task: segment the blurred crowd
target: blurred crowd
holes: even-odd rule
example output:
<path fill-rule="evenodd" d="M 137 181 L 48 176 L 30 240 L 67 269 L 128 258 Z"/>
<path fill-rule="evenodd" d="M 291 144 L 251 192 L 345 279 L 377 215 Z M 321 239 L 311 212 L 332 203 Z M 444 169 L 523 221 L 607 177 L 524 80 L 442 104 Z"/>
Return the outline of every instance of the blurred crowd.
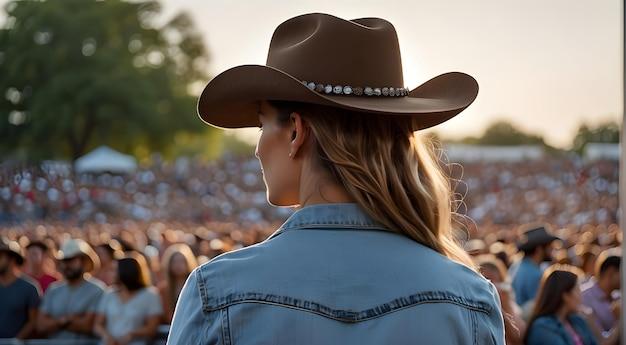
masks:
<path fill-rule="evenodd" d="M 118 226 L 95 224 L 83 229 L 56 226 L 12 229 L 3 233 L 0 251 L 0 338 L 42 338 L 60 340 L 99 340 L 106 344 L 149 344 L 160 326 L 171 322 L 177 299 L 187 277 L 195 267 L 222 253 L 259 242 L 271 234 L 270 228 L 241 231 L 232 224 L 217 228 L 198 227 L 192 232 L 170 229 L 159 223 L 144 225 L 129 222 Z M 553 344 L 548 340 L 560 331 L 564 337 L 580 337 L 580 344 L 616 344 L 619 339 L 621 238 L 618 228 L 611 227 L 609 240 L 601 240 L 603 234 L 587 227 L 580 236 L 562 238 L 546 224 L 529 224 L 510 230 L 518 235 L 516 241 L 474 239 L 466 242 L 466 249 L 474 258 L 482 274 L 494 283 L 499 295 L 506 321 L 507 344 Z M 571 328 L 558 328 L 563 324 Z"/>
<path fill-rule="evenodd" d="M 515 162 L 487 162 L 458 165 L 452 165 L 452 177 L 462 181 L 457 184 L 457 193 L 467 196 L 463 199 L 467 205 L 466 214 L 476 222 L 484 232 L 492 232 L 499 229 L 506 229 L 513 225 L 539 221 L 550 223 L 558 227 L 564 227 L 569 225 L 580 226 L 587 224 L 606 225 L 617 223 L 619 167 L 618 161 L 608 160 L 599 160 L 586 163 L 577 156 Z"/>
<path fill-rule="evenodd" d="M 287 209 L 270 207 L 266 201 L 265 191 L 257 158 L 226 157 L 207 163 L 187 158 L 180 158 L 171 164 L 156 158 L 131 175 L 99 174 L 73 174 L 69 166 L 62 169 L 55 165 L 0 167 L 0 224 L 12 224 L 27 221 L 60 221 L 80 224 L 92 222 L 113 223 L 128 219 L 140 221 L 233 222 L 244 225 L 283 221 L 291 212 Z M 539 160 L 516 162 L 478 162 L 459 164 L 449 164 L 449 171 L 455 183 L 457 195 L 464 197 L 459 212 L 467 215 L 485 231 L 490 232 L 533 221 L 545 221 L 557 226 L 595 224 L 609 225 L 617 222 L 619 168 L 617 161 L 603 160 L 585 163 L 576 155 Z"/>
<path fill-rule="evenodd" d="M 104 344 L 147 344 L 155 335 L 159 325 L 170 324 L 178 296 L 187 277 L 194 268 L 220 254 L 259 242 L 271 234 L 270 227 L 241 230 L 231 223 L 209 224 L 210 228 L 199 226 L 185 231 L 168 227 L 162 223 L 143 223 L 126 222 L 116 226 L 108 224 L 92 224 L 82 228 L 51 225 L 33 227 L 23 226 L 3 229 L 0 247 L 0 307 L 0 338 L 37 338 L 54 339 L 58 344 L 68 340 L 77 341 L 102 340 Z"/>
<path fill-rule="evenodd" d="M 256 159 L 227 159 L 208 164 L 182 159 L 171 165 L 156 161 L 131 175 L 119 176 L 107 174 L 73 176 L 71 172 L 43 167 L 5 170 L 0 179 L 0 316 L 0 338 L 32 338 L 94 340 L 107 344 L 149 344 L 159 328 L 170 323 L 178 296 L 189 273 L 197 266 L 220 254 L 257 243 L 268 237 L 292 211 L 268 206 Z M 494 283 L 498 291 L 506 321 L 507 344 L 559 344 L 549 337 L 558 335 L 574 344 L 616 344 L 620 336 L 617 326 L 620 318 L 620 271 L 622 233 L 617 224 L 618 198 L 618 163 L 613 161 L 582 162 L 576 158 L 561 158 L 552 160 L 511 163 L 475 163 L 449 166 L 457 194 L 463 197 L 457 212 L 468 216 L 465 249 L 475 258 L 482 275 Z"/>
<path fill-rule="evenodd" d="M 0 224 L 12 224 L 27 221 L 58 221 L 80 224 L 92 222 L 101 223 L 116 222 L 128 219 L 142 221 L 157 220 L 201 223 L 210 221 L 235 222 L 242 224 L 257 224 L 276 219 L 284 219 L 290 214 L 290 210 L 268 207 L 259 164 L 256 158 L 243 158 L 227 157 L 207 163 L 183 157 L 172 163 L 165 163 L 156 155 L 150 163 L 131 174 L 90 173 L 74 174 L 71 167 L 60 164 L 44 164 L 37 166 L 10 166 L 0 167 Z"/>

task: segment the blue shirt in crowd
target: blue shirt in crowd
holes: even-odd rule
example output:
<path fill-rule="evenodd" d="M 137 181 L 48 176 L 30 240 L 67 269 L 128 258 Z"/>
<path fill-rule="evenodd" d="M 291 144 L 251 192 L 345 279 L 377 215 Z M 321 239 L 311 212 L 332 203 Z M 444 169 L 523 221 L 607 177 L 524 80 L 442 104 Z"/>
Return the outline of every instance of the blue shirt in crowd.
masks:
<path fill-rule="evenodd" d="M 547 315 L 538 318 L 531 324 L 528 333 L 526 345 L 543 345 L 547 344 L 554 345 L 575 345 L 573 338 L 564 326 L 555 315 Z M 582 341 L 584 345 L 598 345 L 589 327 L 584 319 L 578 315 L 572 314 L 567 318 L 570 324 Z"/>
<path fill-rule="evenodd" d="M 28 321 L 30 310 L 38 308 L 40 303 L 40 291 L 36 282 L 32 281 L 29 277 L 18 277 L 10 284 L 6 286 L 0 284 L 0 338 L 14 338 Z"/>
<path fill-rule="evenodd" d="M 517 304 L 521 306 L 534 299 L 538 291 L 541 279 L 543 273 L 539 265 L 538 265 L 529 258 L 524 258 L 520 263 L 513 277 L 512 286 L 514 290 Z"/>

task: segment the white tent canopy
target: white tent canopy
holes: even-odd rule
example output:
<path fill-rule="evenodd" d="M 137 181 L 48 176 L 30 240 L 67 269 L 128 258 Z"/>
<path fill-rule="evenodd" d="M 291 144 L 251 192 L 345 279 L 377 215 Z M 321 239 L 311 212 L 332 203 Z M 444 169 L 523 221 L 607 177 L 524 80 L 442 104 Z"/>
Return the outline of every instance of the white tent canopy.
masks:
<path fill-rule="evenodd" d="M 132 156 L 123 154 L 106 146 L 100 146 L 89 153 L 77 159 L 74 166 L 77 173 L 98 173 L 102 172 L 121 173 L 133 173 L 137 168 L 137 160 Z"/>
<path fill-rule="evenodd" d="M 445 145 L 445 150 L 450 161 L 471 162 L 516 162 L 528 160 L 538 160 L 543 158 L 544 154 L 544 149 L 538 145 L 499 146 L 486 146 L 476 145 L 454 144 Z"/>

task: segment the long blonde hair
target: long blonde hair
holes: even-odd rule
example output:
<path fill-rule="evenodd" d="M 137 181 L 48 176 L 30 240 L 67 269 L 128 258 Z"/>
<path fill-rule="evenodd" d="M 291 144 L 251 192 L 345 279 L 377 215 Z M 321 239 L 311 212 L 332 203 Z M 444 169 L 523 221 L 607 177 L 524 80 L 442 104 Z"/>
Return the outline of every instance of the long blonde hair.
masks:
<path fill-rule="evenodd" d="M 385 117 L 372 114 L 356 113 L 341 109 L 293 102 L 269 101 L 279 110 L 279 122 L 287 122 L 292 111 L 298 112 L 310 127 L 314 137 L 319 161 L 344 187 L 352 198 L 374 219 L 388 228 L 404 235 L 448 257 L 473 269 L 475 265 L 453 236 L 453 192 L 449 178 L 441 167 L 432 142 L 414 131 L 419 128 L 419 122 L 407 116 Z"/>

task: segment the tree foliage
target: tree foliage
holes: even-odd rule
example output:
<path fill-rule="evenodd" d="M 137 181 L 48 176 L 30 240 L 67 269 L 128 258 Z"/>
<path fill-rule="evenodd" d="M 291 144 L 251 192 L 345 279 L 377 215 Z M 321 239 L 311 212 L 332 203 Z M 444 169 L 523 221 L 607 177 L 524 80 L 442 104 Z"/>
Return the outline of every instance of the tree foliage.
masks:
<path fill-rule="evenodd" d="M 587 143 L 619 143 L 620 139 L 620 127 L 618 123 L 614 122 L 604 122 L 595 127 L 590 127 L 586 124 L 582 124 L 579 128 L 574 138 L 572 145 L 572 149 L 578 153 L 582 153 Z"/>
<path fill-rule="evenodd" d="M 546 146 L 543 137 L 533 134 L 526 133 L 517 128 L 512 124 L 506 121 L 497 121 L 490 125 L 485 131 L 481 137 L 468 137 L 461 140 L 462 143 L 477 145 L 503 146 L 526 145 L 539 145 Z"/>
<path fill-rule="evenodd" d="M 201 37 L 186 14 L 181 13 L 163 24 L 159 24 L 161 7 L 158 1 L 84 0 L 50 0 L 46 1 L 10 1 L 5 7 L 7 19 L 0 31 L 0 134 L 1 140 L 0 155 L 32 159 L 43 158 L 77 158 L 95 146 L 104 144 L 132 153 L 138 148 L 149 151 L 169 149 L 176 133 L 206 131 L 207 127 L 199 124 L 195 111 L 196 97 L 190 94 L 190 87 L 207 80 L 206 70 L 208 55 Z"/>

